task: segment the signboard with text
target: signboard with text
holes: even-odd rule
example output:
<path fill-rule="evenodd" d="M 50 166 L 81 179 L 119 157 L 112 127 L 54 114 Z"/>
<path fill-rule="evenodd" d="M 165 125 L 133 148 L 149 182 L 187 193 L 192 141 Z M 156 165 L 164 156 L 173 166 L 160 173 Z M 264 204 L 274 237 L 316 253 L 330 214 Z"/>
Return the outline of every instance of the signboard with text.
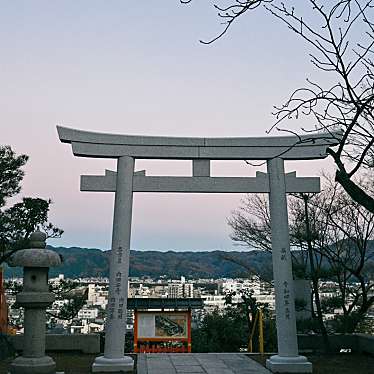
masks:
<path fill-rule="evenodd" d="M 148 311 L 141 311 L 135 310 L 134 341 L 134 353 L 180 353 L 191 352 L 191 308 L 187 311 Z"/>
<path fill-rule="evenodd" d="M 188 326 L 189 312 L 138 312 L 137 321 L 137 335 L 138 339 L 177 339 L 188 339 Z"/>

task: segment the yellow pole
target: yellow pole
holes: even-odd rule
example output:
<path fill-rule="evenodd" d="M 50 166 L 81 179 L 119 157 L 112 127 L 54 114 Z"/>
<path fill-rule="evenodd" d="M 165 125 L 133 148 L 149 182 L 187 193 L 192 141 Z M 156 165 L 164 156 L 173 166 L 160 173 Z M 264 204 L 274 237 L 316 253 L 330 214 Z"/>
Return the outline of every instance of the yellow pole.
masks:
<path fill-rule="evenodd" d="M 264 343 L 263 326 L 263 314 L 261 306 L 259 309 L 259 351 L 262 355 L 264 352 Z"/>
<path fill-rule="evenodd" d="M 248 352 L 251 353 L 252 353 L 253 349 L 252 343 L 252 339 L 250 337 L 248 345 Z"/>
<path fill-rule="evenodd" d="M 252 343 L 255 330 L 257 322 L 259 316 L 259 312 L 257 311 L 254 322 L 253 323 L 252 330 L 249 338 L 248 347 L 248 352 L 251 353 L 253 352 L 253 347 Z"/>

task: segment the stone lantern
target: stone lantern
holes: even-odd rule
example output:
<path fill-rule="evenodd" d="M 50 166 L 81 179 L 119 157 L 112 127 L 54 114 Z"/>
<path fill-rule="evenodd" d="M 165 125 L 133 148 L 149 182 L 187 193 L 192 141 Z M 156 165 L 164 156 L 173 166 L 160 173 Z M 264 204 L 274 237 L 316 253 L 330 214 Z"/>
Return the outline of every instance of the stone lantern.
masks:
<path fill-rule="evenodd" d="M 23 290 L 17 295 L 16 300 L 19 305 L 24 308 L 24 341 L 23 354 L 15 359 L 10 366 L 10 374 L 56 374 L 56 364 L 52 358 L 45 355 L 46 313 L 46 308 L 52 304 L 54 300 L 54 295 L 49 291 L 48 280 L 48 272 L 50 267 L 57 266 L 62 262 L 60 256 L 55 252 L 45 249 L 46 243 L 46 235 L 40 231 L 36 231 L 30 235 L 30 246 L 31 248 L 17 251 L 8 261 L 9 266 L 21 266 L 24 268 L 23 279 Z"/>

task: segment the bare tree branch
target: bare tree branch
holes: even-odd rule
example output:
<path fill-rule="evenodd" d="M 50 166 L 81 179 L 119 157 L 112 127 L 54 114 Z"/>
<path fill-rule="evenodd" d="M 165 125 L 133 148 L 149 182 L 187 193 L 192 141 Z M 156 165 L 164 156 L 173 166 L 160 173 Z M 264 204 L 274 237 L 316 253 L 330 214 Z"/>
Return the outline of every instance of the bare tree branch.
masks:
<path fill-rule="evenodd" d="M 365 170 L 374 168 L 374 22 L 374 0 L 337 0 L 328 2 L 321 0 L 304 0 L 310 6 L 303 15 L 287 1 L 265 0 L 232 0 L 227 6 L 213 5 L 218 11 L 218 17 L 223 20 L 224 30 L 214 38 L 202 43 L 210 44 L 225 35 L 231 26 L 238 18 L 259 8 L 264 9 L 271 15 L 282 22 L 311 48 L 310 56 L 312 67 L 328 75 L 333 84 L 329 85 L 324 81 L 320 83 L 308 78 L 305 87 L 296 88 L 283 105 L 275 107 L 275 122 L 268 131 L 290 129 L 290 120 L 302 120 L 306 115 L 313 119 L 312 128 L 299 127 L 306 132 L 333 132 L 340 128 L 343 133 L 336 150 L 330 149 L 329 153 L 337 166 L 336 179 L 354 201 L 366 208 L 369 212 L 374 213 L 374 195 L 365 190 L 354 176 Z M 179 0 L 186 5 L 193 0 Z M 285 124 L 280 128 L 280 123 Z"/>

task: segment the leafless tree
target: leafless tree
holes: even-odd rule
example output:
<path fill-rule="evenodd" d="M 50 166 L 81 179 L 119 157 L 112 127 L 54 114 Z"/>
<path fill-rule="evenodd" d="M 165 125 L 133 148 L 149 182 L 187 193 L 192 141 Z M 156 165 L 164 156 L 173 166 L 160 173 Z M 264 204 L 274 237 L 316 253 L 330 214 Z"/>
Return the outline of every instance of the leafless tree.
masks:
<path fill-rule="evenodd" d="M 271 251 L 271 237 L 270 214 L 268 200 L 267 196 L 263 194 L 255 194 L 251 195 L 247 195 L 242 201 L 242 205 L 237 210 L 233 212 L 232 216 L 227 220 L 232 229 L 231 239 L 237 243 L 243 244 L 252 248 L 268 251 Z"/>
<path fill-rule="evenodd" d="M 340 185 L 331 180 L 326 180 L 324 190 L 319 194 L 300 194 L 289 197 L 290 240 L 293 251 L 293 265 L 295 274 L 309 277 L 312 281 L 315 304 L 317 310 L 313 313 L 318 322 L 321 332 L 326 335 L 327 331 L 323 321 L 323 302 L 320 298 L 319 292 L 321 279 L 329 279 L 337 282 L 339 291 L 336 299 L 335 308 L 341 308 L 343 312 L 342 317 L 337 317 L 334 329 L 340 332 L 351 332 L 356 330 L 358 326 L 364 319 L 368 311 L 374 304 L 373 289 L 374 285 L 373 256 L 374 252 L 372 247 L 374 236 L 374 215 L 350 198 Z M 266 250 L 270 250 L 270 227 L 269 210 L 267 202 L 261 195 L 251 195 L 244 200 L 242 206 L 229 218 L 228 222 L 233 231 L 231 237 L 237 243 L 251 247 Z M 368 192 L 373 193 L 374 185 L 371 178 L 359 182 Z"/>
<path fill-rule="evenodd" d="M 342 129 L 342 135 L 339 139 L 339 144 L 336 149 L 329 149 L 329 154 L 333 159 L 337 168 L 335 178 L 353 200 L 366 208 L 369 212 L 374 213 L 374 197 L 354 177 L 363 170 L 374 168 L 374 64 L 373 60 L 374 46 L 374 23 L 373 16 L 374 0 L 304 0 L 301 4 L 310 4 L 309 8 L 303 16 L 296 8 L 303 8 L 299 2 L 268 0 L 230 0 L 225 7 L 215 3 L 219 18 L 224 22 L 224 30 L 216 37 L 201 43 L 210 44 L 222 37 L 239 17 L 260 7 L 264 8 L 271 15 L 283 22 L 287 27 L 305 41 L 311 49 L 310 56 L 312 65 L 329 79 L 321 82 L 308 78 L 305 87 L 297 88 L 283 105 L 275 108 L 276 121 L 269 130 L 290 131 L 289 119 L 301 119 L 308 115 L 314 120 L 311 128 L 302 128 L 306 133 L 319 132 L 334 133 L 337 129 Z M 193 0 L 181 0 L 182 3 L 189 3 Z"/>
<path fill-rule="evenodd" d="M 322 204 L 317 200 L 311 202 L 311 210 L 320 210 L 318 219 L 325 228 L 324 234 L 318 236 L 315 251 L 321 254 L 322 258 L 327 260 L 331 273 L 331 277 L 338 283 L 340 306 L 344 315 L 338 319 L 340 332 L 353 332 L 363 320 L 368 311 L 374 304 L 374 281 L 373 260 L 374 252 L 372 247 L 374 236 L 374 215 L 357 203 L 351 200 L 341 189 L 338 185 L 331 183 L 326 187 L 324 194 L 334 199 L 325 199 Z M 360 181 L 372 194 L 374 185 L 372 180 Z"/>

